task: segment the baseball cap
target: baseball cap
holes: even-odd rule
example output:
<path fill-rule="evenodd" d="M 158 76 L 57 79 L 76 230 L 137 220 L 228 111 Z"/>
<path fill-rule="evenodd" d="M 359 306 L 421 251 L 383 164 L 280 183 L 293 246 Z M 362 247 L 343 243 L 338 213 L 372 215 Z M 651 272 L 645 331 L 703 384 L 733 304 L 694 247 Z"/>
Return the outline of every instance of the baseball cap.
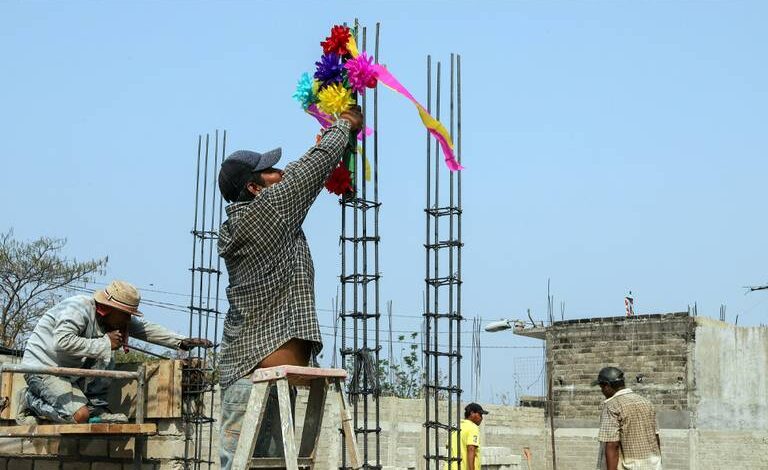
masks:
<path fill-rule="evenodd" d="M 252 173 L 264 170 L 273 166 L 280 160 L 282 153 L 282 148 L 277 148 L 263 153 L 247 150 L 239 150 L 232 153 L 222 162 L 218 178 L 219 188 L 222 195 L 227 202 L 231 202 L 236 200 L 247 183 L 250 179 Z"/>
<path fill-rule="evenodd" d="M 465 413 L 470 413 L 474 412 L 486 415 L 488 414 L 488 411 L 484 410 L 481 405 L 473 402 L 468 404 L 465 407 Z"/>
<path fill-rule="evenodd" d="M 624 380 L 624 373 L 622 370 L 615 367 L 610 367 L 605 367 L 599 371 L 598 378 L 591 383 L 592 387 L 593 386 L 601 384 L 610 384 Z"/>

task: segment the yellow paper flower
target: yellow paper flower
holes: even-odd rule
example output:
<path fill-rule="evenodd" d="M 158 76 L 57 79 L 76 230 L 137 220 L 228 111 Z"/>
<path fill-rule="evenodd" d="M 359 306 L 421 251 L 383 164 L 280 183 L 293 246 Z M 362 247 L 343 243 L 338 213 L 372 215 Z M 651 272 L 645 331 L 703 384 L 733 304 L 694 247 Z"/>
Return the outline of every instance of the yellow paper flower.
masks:
<path fill-rule="evenodd" d="M 320 91 L 318 94 L 319 101 L 318 106 L 322 111 L 328 114 L 335 115 L 339 114 L 347 110 L 354 102 L 351 96 L 351 91 L 343 87 L 341 84 L 336 83 L 329 85 Z"/>

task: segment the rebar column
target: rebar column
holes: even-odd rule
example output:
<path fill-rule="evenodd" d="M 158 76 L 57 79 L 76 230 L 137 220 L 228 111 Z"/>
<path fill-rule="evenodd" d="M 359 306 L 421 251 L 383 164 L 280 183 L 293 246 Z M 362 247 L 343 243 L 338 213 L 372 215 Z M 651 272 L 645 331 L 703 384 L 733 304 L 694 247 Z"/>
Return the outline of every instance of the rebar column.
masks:
<path fill-rule="evenodd" d="M 459 429 L 463 415 L 461 407 L 461 342 L 461 255 L 463 245 L 461 235 L 461 172 L 450 172 L 442 161 L 440 147 L 435 139 L 427 133 L 426 172 L 425 244 L 425 288 L 423 353 L 424 357 L 425 449 L 425 469 L 441 470 L 444 462 L 460 462 L 460 455 L 453 455 L 452 446 L 448 446 L 449 439 L 455 440 L 453 448 L 459 449 L 460 436 Z M 449 117 L 451 138 L 456 144 L 457 159 L 461 163 L 461 108 L 460 55 L 450 55 Z M 427 56 L 427 108 L 436 118 L 440 120 L 443 94 L 441 62 L 437 62 L 434 74 L 432 68 L 432 58 Z M 447 189 L 441 186 L 441 177 L 447 179 Z"/>
<path fill-rule="evenodd" d="M 340 352 L 343 366 L 351 373 L 348 387 L 349 401 L 352 407 L 354 427 L 364 469 L 380 469 L 380 421 L 378 364 L 380 351 L 379 228 L 379 214 L 381 205 L 378 192 L 378 89 L 373 89 L 373 106 L 368 104 L 368 97 L 364 94 L 358 99 L 364 114 L 364 126 L 369 123 L 369 117 L 373 118 L 372 147 L 363 132 L 359 150 L 354 153 L 354 170 L 353 175 L 354 193 L 346 194 L 340 198 L 341 212 L 341 279 L 341 345 Z M 367 49 L 367 27 L 360 28 L 356 19 L 354 33 L 363 50 Z M 379 59 L 379 23 L 375 28 L 374 53 L 377 64 Z M 342 468 L 348 468 L 346 450 L 342 444 Z"/>
<path fill-rule="evenodd" d="M 213 422 L 212 412 L 214 404 L 215 376 L 219 322 L 223 319 L 219 307 L 221 271 L 220 258 L 217 254 L 218 228 L 222 222 L 223 202 L 216 183 L 219 163 L 226 153 L 226 130 L 221 137 L 216 129 L 211 149 L 211 135 L 198 136 L 197 173 L 196 180 L 192 251 L 190 300 L 189 309 L 189 337 L 209 338 L 216 346 L 211 349 L 193 349 L 184 361 L 182 373 L 182 416 L 185 426 L 185 448 L 183 464 L 185 469 L 191 470 L 218 468 L 218 456 L 213 455 Z"/>

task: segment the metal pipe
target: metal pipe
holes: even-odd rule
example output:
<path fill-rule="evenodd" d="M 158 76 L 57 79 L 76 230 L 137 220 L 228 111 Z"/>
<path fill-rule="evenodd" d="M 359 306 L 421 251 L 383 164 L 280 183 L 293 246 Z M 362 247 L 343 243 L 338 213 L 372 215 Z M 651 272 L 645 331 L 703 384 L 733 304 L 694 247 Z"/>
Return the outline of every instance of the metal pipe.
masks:
<path fill-rule="evenodd" d="M 0 364 L 0 374 L 4 372 L 17 373 L 46 375 L 59 376 L 94 377 L 118 379 L 126 379 L 137 380 L 139 376 L 138 372 L 107 370 L 98 370 L 73 368 L 53 367 L 39 366 L 23 364 Z"/>

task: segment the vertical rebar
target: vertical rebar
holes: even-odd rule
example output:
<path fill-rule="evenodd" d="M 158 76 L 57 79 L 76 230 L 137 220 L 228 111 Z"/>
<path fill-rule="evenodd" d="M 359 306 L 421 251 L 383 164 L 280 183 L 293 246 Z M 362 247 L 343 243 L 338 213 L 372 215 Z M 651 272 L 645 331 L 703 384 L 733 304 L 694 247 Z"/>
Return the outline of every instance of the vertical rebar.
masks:
<path fill-rule="evenodd" d="M 430 301 L 431 287 L 428 283 L 425 290 L 424 313 L 424 325 L 425 385 L 424 389 L 425 403 L 425 448 L 426 470 L 431 470 L 430 447 L 431 415 L 430 410 L 430 395 L 437 392 L 428 387 L 431 369 L 432 358 L 429 354 L 431 346 L 431 334 Z M 430 235 L 431 217 L 429 211 L 431 207 L 431 144 L 432 138 L 429 132 L 426 132 L 426 198 L 425 245 L 428 246 L 430 242 Z M 431 56 L 427 55 L 427 110 L 431 115 L 432 109 L 432 85 Z M 430 278 L 431 266 L 431 253 L 428 247 L 425 251 L 425 282 Z"/>
<path fill-rule="evenodd" d="M 378 88 L 374 88 L 373 123 L 373 170 L 374 212 L 374 271 L 376 278 L 374 283 L 375 295 L 375 365 L 377 371 L 380 358 L 380 289 L 379 242 L 380 238 L 379 227 L 380 203 L 378 189 Z M 375 395 L 376 457 L 376 467 L 381 468 L 380 415 L 380 388 Z M 377 22 L 375 28 L 375 44 L 374 48 L 375 60 L 378 65 L 379 52 L 380 24 Z M 373 378 L 375 386 L 379 388 L 379 379 Z"/>

